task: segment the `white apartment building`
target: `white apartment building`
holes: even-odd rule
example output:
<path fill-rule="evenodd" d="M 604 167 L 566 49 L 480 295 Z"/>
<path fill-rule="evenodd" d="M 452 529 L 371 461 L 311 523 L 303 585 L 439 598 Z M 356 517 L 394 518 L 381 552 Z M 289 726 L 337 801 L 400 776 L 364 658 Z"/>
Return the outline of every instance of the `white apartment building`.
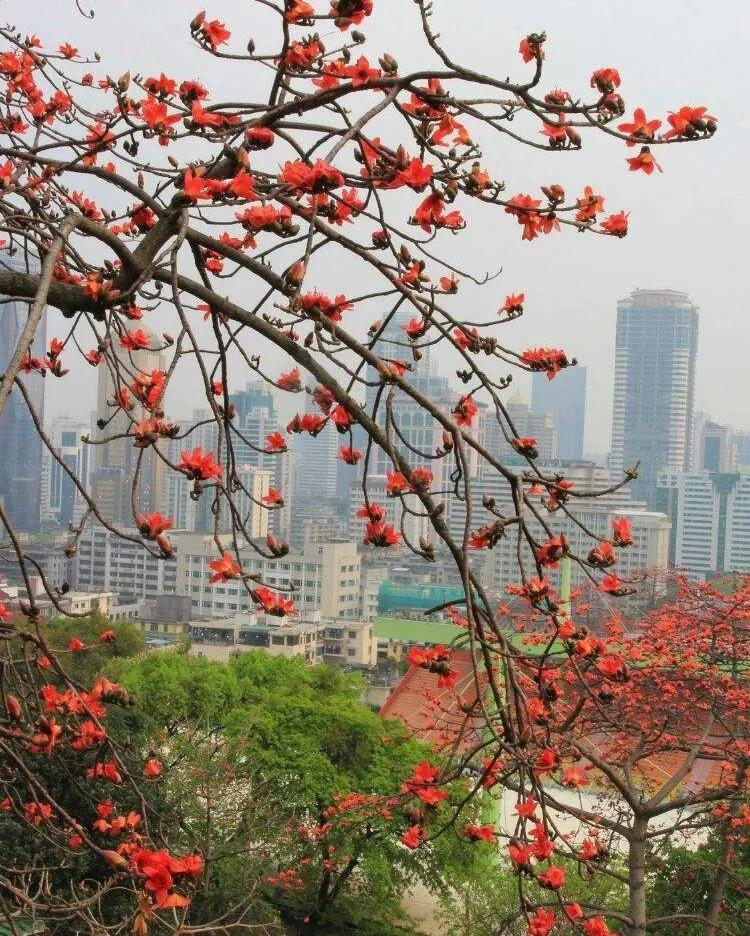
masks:
<path fill-rule="evenodd" d="M 72 564 L 72 585 L 81 590 L 102 590 L 111 591 L 119 595 L 133 595 L 153 601 L 158 595 L 175 593 L 177 577 L 177 560 L 173 558 L 169 560 L 155 559 L 142 545 L 119 537 L 102 527 L 92 527 L 85 531 L 79 542 L 77 552 Z"/>
<path fill-rule="evenodd" d="M 306 620 L 311 612 L 319 612 L 322 618 L 355 619 L 359 614 L 360 588 L 360 560 L 356 544 L 348 541 L 308 544 L 302 553 L 288 555 L 278 559 L 267 559 L 248 547 L 241 550 L 240 555 L 245 571 L 273 590 L 286 593 L 293 597 L 302 619 Z M 172 538 L 178 552 L 176 593 L 190 596 L 194 615 L 202 617 L 220 616 L 252 609 L 253 603 L 245 585 L 238 580 L 210 585 L 210 562 L 219 556 L 212 536 L 179 533 Z"/>
<path fill-rule="evenodd" d="M 750 469 L 733 473 L 663 471 L 659 477 L 659 493 L 661 504 L 672 520 L 672 532 L 670 556 L 675 567 L 702 579 L 716 572 L 750 572 Z"/>
<path fill-rule="evenodd" d="M 668 567 L 670 522 L 665 514 L 646 510 L 642 503 L 631 501 L 627 489 L 599 497 L 575 499 L 571 498 L 567 505 L 578 521 L 593 534 L 604 539 L 611 538 L 613 520 L 625 516 L 631 521 L 633 542 L 630 547 L 617 550 L 618 562 L 612 571 L 622 578 L 636 578 L 647 570 L 660 570 Z M 473 553 L 476 568 L 482 572 L 486 586 L 491 590 L 502 592 L 508 584 L 517 584 L 520 580 L 517 555 L 517 527 L 511 526 L 504 537 L 490 550 L 478 550 Z M 509 517 L 515 514 L 509 484 L 495 472 L 472 482 L 472 531 L 497 519 L 483 505 L 483 497 L 495 498 L 495 510 Z M 582 491 L 597 491 L 608 487 L 608 476 L 606 470 L 589 463 L 553 462 L 539 467 L 547 478 L 557 473 L 574 482 L 575 489 Z M 539 510 L 556 535 L 565 534 L 572 552 L 585 557 L 594 544 L 590 536 L 561 510 L 549 513 L 539 503 Z M 449 502 L 448 523 L 452 536 L 460 541 L 463 535 L 466 512 L 464 504 L 454 498 Z M 525 518 L 538 542 L 545 542 L 547 536 L 530 510 L 525 507 Z M 572 563 L 572 583 L 575 587 L 588 581 L 584 571 L 578 564 Z M 533 557 L 525 540 L 522 544 L 522 553 L 529 574 L 534 574 Z M 550 569 L 547 578 L 556 586 L 559 572 Z M 664 587 L 662 583 L 650 583 L 650 587 L 660 589 Z"/>

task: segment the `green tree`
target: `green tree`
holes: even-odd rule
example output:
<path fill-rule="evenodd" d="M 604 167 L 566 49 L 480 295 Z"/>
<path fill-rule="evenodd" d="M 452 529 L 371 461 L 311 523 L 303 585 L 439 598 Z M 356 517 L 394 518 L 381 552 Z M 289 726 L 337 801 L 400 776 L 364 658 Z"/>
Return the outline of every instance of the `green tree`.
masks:
<path fill-rule="evenodd" d="M 144 738 L 160 738 L 169 800 L 180 803 L 181 824 L 172 839 L 178 851 L 181 840 L 201 843 L 207 869 L 203 890 L 195 899 L 191 919 L 210 920 L 229 905 L 268 923 L 275 907 L 288 924 L 302 932 L 345 932 L 354 925 L 357 932 L 391 933 L 412 931 L 400 901 L 411 885 L 419 881 L 433 893 L 447 890 L 452 873 L 461 866 L 467 874 L 478 847 L 445 834 L 415 853 L 402 846 L 399 835 L 409 824 L 393 796 L 418 762 L 429 755 L 426 746 L 408 737 L 399 723 L 385 721 L 358 702 L 363 688 L 360 678 L 325 665 L 313 667 L 257 650 L 223 665 L 174 653 L 158 654 L 120 662 L 116 674 L 147 714 Z"/>

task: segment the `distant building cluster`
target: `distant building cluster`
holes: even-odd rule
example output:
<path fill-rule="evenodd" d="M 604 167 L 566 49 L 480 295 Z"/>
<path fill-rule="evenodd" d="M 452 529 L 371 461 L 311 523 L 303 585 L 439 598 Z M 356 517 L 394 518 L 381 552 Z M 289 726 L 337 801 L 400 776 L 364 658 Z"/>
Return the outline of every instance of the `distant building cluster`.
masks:
<path fill-rule="evenodd" d="M 170 469 L 186 446 L 217 452 L 219 439 L 211 411 L 198 410 L 180 424 L 180 437 L 163 444 L 163 456 L 132 446 L 126 416 L 113 402 L 120 388 L 108 367 L 99 368 L 95 412 L 86 420 L 78 413 L 44 421 L 44 379 L 26 380 L 31 406 L 14 391 L 0 419 L 4 456 L 0 463 L 0 502 L 50 584 L 68 584 L 67 601 L 77 608 L 92 602 L 110 615 L 139 621 L 150 641 L 168 643 L 189 638 L 196 651 L 214 660 L 261 645 L 271 652 L 369 667 L 395 654 L 393 634 L 377 633 L 379 620 L 415 620 L 462 591 L 453 560 L 439 551 L 429 566 L 405 548 L 373 550 L 362 545 L 362 470 L 337 458 L 342 437 L 332 431 L 294 435 L 287 453 L 266 454 L 266 437 L 285 428 L 273 388 L 257 380 L 229 397 L 234 410 L 231 451 L 239 485 L 234 497 L 235 515 L 249 539 L 262 543 L 269 532 L 289 545 L 289 555 L 268 560 L 248 546 L 239 553 L 245 572 L 293 599 L 300 614 L 291 623 L 259 611 L 244 585 L 237 580 L 209 585 L 209 562 L 217 557 L 217 542 L 232 548 L 230 516 L 225 512 L 216 517 L 212 496 L 201 493 L 185 475 Z M 502 426 L 488 400 L 481 401 L 474 430 L 493 459 L 523 467 L 511 438 L 534 438 L 540 472 L 563 477 L 580 489 L 608 490 L 637 466 L 633 482 L 595 499 L 572 499 L 565 510 L 543 515 L 550 530 L 585 555 L 592 536 L 609 537 L 614 519 L 627 517 L 632 527 L 633 547 L 619 552 L 618 576 L 635 580 L 671 566 L 701 578 L 750 569 L 750 431 L 734 431 L 695 409 L 698 310 L 684 292 L 639 289 L 618 304 L 613 378 L 614 386 L 611 450 L 607 465 L 585 457 L 586 368 L 566 368 L 551 382 L 543 373 L 533 373 L 530 402 L 517 393 L 503 400 Z M 509 486 L 472 451 L 466 468 L 472 480 L 470 503 L 456 491 L 452 460 L 429 458 L 442 443 L 442 429 L 418 401 L 396 388 L 379 396 L 377 374 L 367 373 L 366 405 L 412 467 L 429 467 L 446 503 L 444 518 L 454 539 L 488 520 L 487 501 L 499 515 L 515 513 Z M 406 512 L 402 518 L 401 500 L 387 497 L 387 473 L 394 468 L 382 450 L 373 448 L 367 462 L 368 499 L 384 506 L 385 516 L 412 544 L 430 536 L 429 521 L 415 495 L 405 495 Z M 508 533 L 490 550 L 474 550 L 471 562 L 489 593 L 503 596 L 507 585 L 518 581 L 518 554 L 531 561 L 528 545 Z M 459 391 L 439 371 L 427 345 L 415 359 L 410 377 L 415 389 L 441 408 L 452 408 Z M 133 523 L 134 506 L 139 514 L 158 510 L 172 519 L 173 558 L 161 560 L 144 549 Z M 10 358 L 25 320 L 26 304 L 8 301 L 0 318 L 0 374 Z M 404 358 L 405 310 L 398 310 L 384 325 L 375 346 L 384 359 Z M 134 370 L 164 369 L 165 362 L 156 351 L 134 351 L 131 359 Z M 127 534 L 125 539 L 92 518 L 81 488 L 90 491 L 103 517 Z M 88 520 L 71 556 L 64 555 L 70 531 L 85 515 Z M 11 564 L 0 570 L 4 589 L 25 588 Z M 283 491 L 284 505 L 269 512 L 261 506 L 271 490 Z M 526 519 L 541 542 L 549 536 L 531 512 Z M 46 336 L 41 327 L 31 353 L 44 357 Z M 586 584 L 586 569 L 574 563 L 573 586 Z M 25 261 L 0 251 L 0 263 L 25 268 Z M 353 447 L 367 448 L 360 427 L 353 426 Z M 310 394 L 305 395 L 301 411 L 318 411 Z M 653 599 L 665 586 L 652 576 Z M 34 420 L 45 425 L 45 443 L 39 437 Z M 139 459 L 138 485 L 130 484 Z"/>

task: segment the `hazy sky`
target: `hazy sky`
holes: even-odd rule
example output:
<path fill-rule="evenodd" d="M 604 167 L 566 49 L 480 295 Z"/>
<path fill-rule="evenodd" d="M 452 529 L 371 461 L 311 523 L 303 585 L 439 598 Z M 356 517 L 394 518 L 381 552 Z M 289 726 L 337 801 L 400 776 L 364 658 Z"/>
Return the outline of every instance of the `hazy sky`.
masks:
<path fill-rule="evenodd" d="M 521 36 L 545 29 L 548 35 L 545 88 L 562 87 L 583 95 L 592 69 L 613 64 L 620 69 L 627 108 L 646 105 L 648 115 L 662 117 L 684 104 L 705 104 L 719 119 L 719 132 L 711 142 L 658 149 L 664 174 L 627 173 L 625 145 L 613 140 L 590 141 L 581 153 L 545 154 L 496 140 L 482 160 L 494 176 L 506 180 L 508 193 L 537 191 L 540 183 L 558 182 L 576 194 L 588 183 L 607 197 L 606 210 L 630 210 L 631 233 L 625 240 L 579 236 L 573 230 L 521 244 L 519 227 L 501 212 L 483 213 L 464 234 L 448 244 L 457 263 L 479 272 L 503 267 L 503 275 L 484 294 L 484 312 L 493 309 L 508 291 L 526 291 L 528 313 L 507 336 L 516 348 L 539 344 L 562 345 L 589 368 L 588 452 L 609 449 L 614 333 L 616 302 L 638 286 L 686 290 L 701 309 L 696 403 L 720 421 L 750 429 L 748 242 L 744 217 L 750 192 L 750 126 L 743 38 L 750 34 L 750 4 L 743 0 L 707 4 L 702 0 L 635 0 L 614 3 L 603 0 L 435 0 L 435 22 L 454 58 L 502 77 L 522 78 L 525 69 L 516 50 Z M 36 32 L 51 46 L 68 39 L 83 50 L 98 50 L 104 59 L 97 72 L 165 72 L 178 78 L 201 78 L 214 90 L 214 100 L 253 99 L 253 90 L 242 85 L 253 72 L 245 66 L 225 68 L 201 53 L 188 38 L 187 23 L 200 4 L 194 0 L 89 0 L 97 16 L 83 20 L 71 0 L 3 0 L 0 15 L 24 32 Z M 375 15 L 365 24 L 370 58 L 387 49 L 400 60 L 403 71 L 420 64 L 415 5 L 409 0 L 375 0 Z M 261 47 L 267 22 L 247 0 L 206 0 L 208 14 L 227 22 L 238 41 L 253 34 Z M 48 403 L 48 412 L 88 412 L 79 408 L 86 385 L 80 382 Z M 186 387 L 184 406 L 201 405 Z"/>

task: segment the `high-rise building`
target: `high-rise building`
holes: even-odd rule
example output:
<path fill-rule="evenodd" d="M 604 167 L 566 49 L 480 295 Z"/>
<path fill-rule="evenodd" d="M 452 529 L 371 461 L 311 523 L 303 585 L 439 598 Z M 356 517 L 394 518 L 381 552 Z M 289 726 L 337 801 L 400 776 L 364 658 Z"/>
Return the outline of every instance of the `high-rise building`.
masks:
<path fill-rule="evenodd" d="M 737 472 L 739 466 L 737 449 L 734 442 L 732 429 L 708 419 L 702 422 L 695 441 L 696 455 L 693 464 L 693 470 L 727 473 Z"/>
<path fill-rule="evenodd" d="M 134 521 L 133 499 L 137 514 L 164 510 L 166 466 L 152 448 L 140 449 L 134 446 L 131 438 L 127 436 L 132 420 L 136 422 L 148 418 L 148 412 L 137 402 L 128 414 L 114 402 L 123 386 L 139 375 L 165 370 L 165 359 L 159 352 L 145 349 L 131 351 L 125 365 L 128 374 L 115 373 L 103 363 L 98 367 L 97 418 L 105 425 L 97 431 L 97 438 L 110 440 L 95 447 L 93 486 L 94 498 L 106 518 L 120 524 L 132 525 Z M 132 495 L 132 482 L 138 469 L 138 482 L 136 492 Z"/>
<path fill-rule="evenodd" d="M 90 432 L 87 425 L 69 417 L 58 417 L 52 423 L 47 432 L 56 454 L 56 459 L 45 447 L 42 463 L 40 520 L 44 523 L 52 523 L 64 526 L 79 518 L 83 507 L 83 501 L 73 480 L 71 474 L 88 490 L 91 446 L 82 441 L 82 437 Z"/>
<path fill-rule="evenodd" d="M 328 424 L 321 432 L 314 436 L 307 433 L 301 433 L 293 436 L 293 448 L 295 462 L 301 469 L 295 479 L 294 494 L 296 507 L 311 502 L 336 498 L 338 489 L 338 450 L 340 444 L 348 444 L 346 437 L 340 437 L 333 424 Z M 305 404 L 304 412 L 320 415 L 320 409 L 315 403 L 312 396 L 305 394 L 304 400 Z"/>
<path fill-rule="evenodd" d="M 742 468 L 750 469 L 750 431 L 744 430 L 738 430 L 734 432 L 733 441 L 737 454 L 739 467 Z"/>
<path fill-rule="evenodd" d="M 528 437 L 536 439 L 536 447 L 542 460 L 546 462 L 556 458 L 558 437 L 553 415 L 549 412 L 541 413 L 533 411 L 529 404 L 519 394 L 515 394 L 504 406 L 515 431 L 515 437 L 519 438 Z M 484 444 L 488 451 L 502 460 L 517 459 L 517 452 L 505 438 L 493 409 L 490 407 L 487 413 L 484 429 Z M 483 465 L 483 470 L 495 471 L 491 466 Z M 512 435 L 507 425 L 508 434 Z"/>
<path fill-rule="evenodd" d="M 262 451 L 267 445 L 267 436 L 277 431 L 283 431 L 274 396 L 268 385 L 260 381 L 247 383 L 246 390 L 230 394 L 230 402 L 235 408 L 236 413 L 232 423 L 235 429 L 232 436 L 235 464 L 262 469 L 271 473 L 271 486 L 283 492 L 284 506 L 271 512 L 269 518 L 269 525 L 272 532 L 281 538 L 288 539 L 290 534 L 294 480 L 294 454 L 292 450 L 279 454 L 269 454 Z"/>
<path fill-rule="evenodd" d="M 750 572 L 750 469 L 736 472 L 728 473 L 705 471 L 663 471 L 659 477 L 659 507 L 668 514 L 672 522 L 670 545 L 670 558 L 675 567 L 698 577 L 705 577 L 717 572 Z"/>
<path fill-rule="evenodd" d="M 42 443 L 37 433 L 26 403 L 18 390 L 14 387 L 6 400 L 0 418 L 0 438 L 3 450 L 0 460 L 0 500 L 9 520 L 17 530 L 34 531 L 39 528 L 42 460 Z M 5 300 L 0 311 L 0 374 L 4 373 L 14 353 L 28 316 L 29 303 L 18 300 Z M 39 260 L 20 251 L 13 254 L 3 249 L 0 253 L 0 268 L 33 274 L 39 271 Z M 43 422 L 45 380 L 35 371 L 22 379 L 38 418 Z M 30 350 L 32 357 L 44 358 L 46 350 L 46 310 L 39 324 Z"/>
<path fill-rule="evenodd" d="M 613 479 L 620 480 L 623 470 L 640 462 L 639 474 L 631 489 L 633 497 L 645 500 L 651 505 L 655 503 L 658 472 L 663 469 L 687 470 L 691 461 L 696 356 L 698 333 L 698 310 L 685 293 L 671 290 L 637 290 L 618 303 L 616 340 L 611 466 Z"/>
<path fill-rule="evenodd" d="M 544 373 L 539 372 L 532 374 L 532 392 L 531 409 L 536 414 L 550 414 L 553 418 L 557 436 L 557 457 L 565 459 L 582 459 L 584 449 L 584 434 L 587 372 L 585 367 L 577 366 L 563 369 L 551 382 Z"/>

